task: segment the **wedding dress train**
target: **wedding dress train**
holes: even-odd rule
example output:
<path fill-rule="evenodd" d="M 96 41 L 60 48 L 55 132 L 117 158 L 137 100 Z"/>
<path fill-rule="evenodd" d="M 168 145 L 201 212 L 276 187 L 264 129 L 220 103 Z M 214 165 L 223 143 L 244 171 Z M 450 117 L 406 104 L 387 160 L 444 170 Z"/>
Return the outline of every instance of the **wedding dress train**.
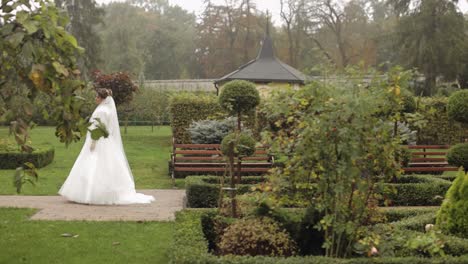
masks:
<path fill-rule="evenodd" d="M 141 194 L 136 192 L 133 176 L 125 154 L 121 138 L 116 108 L 113 97 L 109 96 L 101 102 L 93 113 L 91 119 L 92 125 L 91 129 L 96 126 L 96 118 L 99 118 L 101 122 L 105 125 L 109 133 L 107 138 L 102 137 L 95 142 L 88 131 L 85 142 L 81 151 L 67 179 L 59 191 L 59 194 L 71 201 L 87 204 L 121 204 L 150 203 L 155 200 L 153 196 Z M 91 149 L 91 144 L 95 144 L 93 149 Z"/>

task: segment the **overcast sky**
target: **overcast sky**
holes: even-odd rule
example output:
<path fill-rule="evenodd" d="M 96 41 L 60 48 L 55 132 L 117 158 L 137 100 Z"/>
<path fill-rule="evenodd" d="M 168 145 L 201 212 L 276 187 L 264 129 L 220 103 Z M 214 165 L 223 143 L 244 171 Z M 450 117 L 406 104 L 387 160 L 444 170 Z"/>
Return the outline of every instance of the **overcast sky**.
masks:
<path fill-rule="evenodd" d="M 252 0 L 256 3 L 257 7 L 260 11 L 264 11 L 268 10 L 272 14 L 273 18 L 275 24 L 280 24 L 280 16 L 279 18 L 280 10 L 280 0 Z M 199 14 L 203 11 L 204 6 L 203 4 L 203 0 L 168 0 L 172 4 L 178 5 L 189 11 Z M 459 6 L 465 14 L 468 10 L 468 0 L 460 0 Z M 97 0 L 98 3 L 108 3 L 114 1 L 125 1 L 123 0 Z M 224 3 L 224 0 L 211 0 L 215 3 Z"/>

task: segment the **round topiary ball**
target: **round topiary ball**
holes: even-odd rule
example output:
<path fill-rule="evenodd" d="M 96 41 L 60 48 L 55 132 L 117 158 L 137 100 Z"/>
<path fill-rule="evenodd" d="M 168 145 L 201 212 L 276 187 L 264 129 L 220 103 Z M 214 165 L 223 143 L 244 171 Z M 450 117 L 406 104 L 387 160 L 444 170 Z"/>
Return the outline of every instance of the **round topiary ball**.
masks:
<path fill-rule="evenodd" d="M 255 145 L 256 143 L 253 137 L 245 133 L 232 133 L 223 138 L 221 145 L 221 150 L 224 155 L 228 156 L 232 155 L 236 157 L 247 157 L 253 155 L 255 151 Z M 230 143 L 234 143 L 231 148 Z"/>
<path fill-rule="evenodd" d="M 462 166 L 466 172 L 467 170 L 468 172 L 468 143 L 460 143 L 462 144 L 457 144 L 451 147 L 448 152 L 447 155 L 447 160 L 449 164 L 459 167 Z"/>
<path fill-rule="evenodd" d="M 464 123 L 468 123 L 468 90 L 462 90 L 454 93 L 450 96 L 448 102 L 447 107 L 448 117 L 456 121 Z"/>
<path fill-rule="evenodd" d="M 280 229 L 279 225 L 271 219 L 263 217 L 264 218 L 243 219 L 237 221 L 226 228 L 219 244 L 220 253 L 224 255 L 232 254 L 236 255 L 263 256 L 293 256 L 296 252 L 296 246 L 294 242 L 286 231 Z"/>
<path fill-rule="evenodd" d="M 246 81 L 240 80 L 233 80 L 224 85 L 224 86 L 219 97 L 219 102 L 222 108 L 229 112 L 231 114 L 236 114 L 238 113 L 245 114 L 255 108 L 260 102 L 260 97 L 257 89 L 254 83 Z"/>

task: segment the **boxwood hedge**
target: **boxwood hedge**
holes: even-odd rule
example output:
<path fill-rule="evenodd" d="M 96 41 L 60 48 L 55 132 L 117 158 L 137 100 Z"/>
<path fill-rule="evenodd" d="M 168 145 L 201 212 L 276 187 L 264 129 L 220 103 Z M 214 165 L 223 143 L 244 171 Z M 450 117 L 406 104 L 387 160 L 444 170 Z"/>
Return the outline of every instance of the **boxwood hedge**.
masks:
<path fill-rule="evenodd" d="M 387 198 L 391 201 L 391 205 L 398 206 L 429 206 L 440 205 L 445 195 L 451 184 L 451 182 L 443 179 L 425 175 L 410 175 L 406 176 L 399 177 L 398 183 L 392 183 L 387 185 L 397 192 L 391 192 L 387 194 Z"/>
<path fill-rule="evenodd" d="M 29 162 L 33 163 L 37 167 L 35 168 L 40 168 L 44 167 L 48 165 L 53 162 L 55 150 L 52 146 L 46 146 L 48 147 L 39 148 L 35 150 L 31 153 L 11 152 L 0 152 L 0 169 L 15 169 L 23 165 L 24 163 Z"/>
<path fill-rule="evenodd" d="M 217 207 L 218 203 L 219 195 L 219 181 L 220 177 L 216 176 L 189 176 L 185 179 L 186 187 L 187 207 L 192 208 L 212 208 Z M 242 179 L 241 184 L 236 185 L 238 194 L 242 194 L 248 192 L 253 184 L 263 181 L 264 177 L 256 176 L 243 176 Z M 229 179 L 226 179 L 226 186 L 228 183 Z"/>

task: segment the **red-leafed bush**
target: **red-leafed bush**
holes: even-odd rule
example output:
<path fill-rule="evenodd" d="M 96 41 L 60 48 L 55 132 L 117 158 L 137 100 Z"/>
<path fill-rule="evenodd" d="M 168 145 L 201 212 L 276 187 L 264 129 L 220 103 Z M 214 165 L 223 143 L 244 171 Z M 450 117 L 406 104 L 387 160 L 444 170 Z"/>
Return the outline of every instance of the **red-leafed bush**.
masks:
<path fill-rule="evenodd" d="M 132 101 L 134 93 L 137 92 L 138 88 L 133 82 L 130 77 L 129 73 L 119 72 L 108 74 L 103 74 L 99 71 L 93 72 L 94 82 L 96 87 L 105 88 L 111 89 L 113 94 L 114 102 L 115 100 L 116 105 L 120 105 Z"/>

